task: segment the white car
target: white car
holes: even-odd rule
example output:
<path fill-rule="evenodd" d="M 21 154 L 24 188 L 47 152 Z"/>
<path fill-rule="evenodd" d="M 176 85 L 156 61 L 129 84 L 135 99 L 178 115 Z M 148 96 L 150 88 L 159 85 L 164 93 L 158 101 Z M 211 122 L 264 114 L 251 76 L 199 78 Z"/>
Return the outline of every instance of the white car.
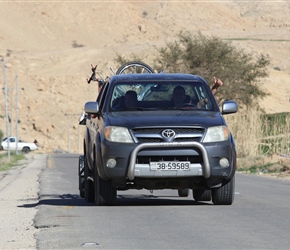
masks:
<path fill-rule="evenodd" d="M 17 140 L 17 138 L 15 137 L 9 137 L 9 146 L 10 150 L 16 150 L 16 148 L 26 154 L 33 150 L 37 150 L 38 147 L 37 146 L 35 143 L 30 143 L 24 142 L 21 140 Z M 6 150 L 8 149 L 8 138 L 6 137 L 2 140 L 1 145 L 1 149 Z"/>

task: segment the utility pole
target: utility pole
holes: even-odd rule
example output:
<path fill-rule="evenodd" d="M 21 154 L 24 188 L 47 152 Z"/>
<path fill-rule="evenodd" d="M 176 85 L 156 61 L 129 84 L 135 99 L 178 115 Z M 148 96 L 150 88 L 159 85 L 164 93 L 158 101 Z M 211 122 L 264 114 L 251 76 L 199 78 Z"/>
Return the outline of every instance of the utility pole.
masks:
<path fill-rule="evenodd" d="M 10 137 L 9 126 L 8 107 L 8 96 L 7 91 L 6 74 L 6 70 L 5 59 L 4 57 L 2 58 L 3 64 L 3 68 L 4 80 L 4 84 L 5 100 L 5 104 L 6 120 L 6 126 L 7 142 L 8 150 L 7 155 L 8 153 L 8 158 L 10 161 L 10 145 L 9 141 Z"/>
<path fill-rule="evenodd" d="M 10 125 L 10 136 L 15 136 L 14 131 L 14 99 L 13 92 L 15 88 L 8 88 L 7 86 L 7 98 L 8 102 L 10 105 L 10 111 L 9 110 L 9 106 L 8 109 L 8 114 L 10 113 L 10 121 L 8 122 L 12 123 Z M 10 103 L 9 101 L 10 99 Z"/>
<path fill-rule="evenodd" d="M 15 135 L 17 139 L 16 144 L 16 155 L 18 155 L 18 76 L 16 73 L 16 133 Z"/>
<path fill-rule="evenodd" d="M 14 116 L 13 109 L 13 104 L 14 106 L 13 97 L 13 90 L 15 89 L 11 88 L 12 89 L 8 88 L 7 90 L 8 94 L 8 101 L 9 99 L 11 103 L 10 106 L 11 111 L 10 112 L 10 135 L 13 136 L 14 136 L 14 134 L 13 129 L 14 131 L 13 124 L 13 114 Z M 10 95 L 10 100 L 9 98 Z M 11 91 L 11 95 L 10 93 Z"/>

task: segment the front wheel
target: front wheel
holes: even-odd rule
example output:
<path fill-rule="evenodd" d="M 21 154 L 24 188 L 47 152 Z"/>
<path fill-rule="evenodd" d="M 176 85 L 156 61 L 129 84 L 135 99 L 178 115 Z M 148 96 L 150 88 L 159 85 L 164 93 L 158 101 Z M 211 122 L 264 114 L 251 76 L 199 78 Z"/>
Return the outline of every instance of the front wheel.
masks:
<path fill-rule="evenodd" d="M 78 171 L 79 185 L 79 194 L 81 198 L 84 198 L 85 196 L 85 185 L 84 180 L 85 182 L 84 171 L 84 156 L 82 155 L 80 156 L 79 157 Z"/>
<path fill-rule="evenodd" d="M 24 147 L 22 150 L 22 151 L 24 154 L 28 154 L 30 152 L 30 148 L 28 147 Z"/>
<path fill-rule="evenodd" d="M 84 159 L 84 191 L 85 189 L 84 196 L 86 201 L 89 202 L 94 202 L 94 183 L 92 177 L 92 172 L 88 167 L 88 165 L 86 157 Z"/>
<path fill-rule="evenodd" d="M 221 187 L 219 188 L 212 189 L 212 200 L 215 205 L 230 205 L 232 204 L 234 200 L 235 188 L 235 178 L 234 176 L 231 180 Z"/>
<path fill-rule="evenodd" d="M 111 180 L 103 180 L 99 175 L 97 170 L 97 166 L 95 164 L 94 179 L 94 188 L 95 198 L 95 202 L 97 206 L 111 206 L 115 205 L 116 201 L 117 193 L 116 187 L 113 186 Z"/>

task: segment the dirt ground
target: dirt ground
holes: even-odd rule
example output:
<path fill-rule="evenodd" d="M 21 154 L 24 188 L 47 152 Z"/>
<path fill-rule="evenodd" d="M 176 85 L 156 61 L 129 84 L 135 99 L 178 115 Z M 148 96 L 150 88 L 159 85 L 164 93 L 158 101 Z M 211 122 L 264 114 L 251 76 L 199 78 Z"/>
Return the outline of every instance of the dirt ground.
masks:
<path fill-rule="evenodd" d="M 6 68 L 0 71 L 1 82 L 6 81 L 9 95 L 8 110 L 11 121 L 10 134 L 15 135 L 17 130 L 20 138 L 27 141 L 38 140 L 42 152 L 65 151 L 79 153 L 82 149 L 82 136 L 85 128 L 78 126 L 78 118 L 86 101 L 95 100 L 97 95 L 97 84 L 87 84 L 86 79 L 90 74 L 90 65 L 96 63 L 104 76 L 109 76 L 117 70 L 114 60 L 118 54 L 129 57 L 133 53 L 143 58 L 145 62 L 149 62 L 157 49 L 174 40 L 179 31 L 184 30 L 194 33 L 200 31 L 205 35 L 215 35 L 224 39 L 232 39 L 234 44 L 255 55 L 261 53 L 268 54 L 272 60 L 269 69 L 270 76 L 264 80 L 262 87 L 271 94 L 259 103 L 269 113 L 290 112 L 290 86 L 289 82 L 290 66 L 289 54 L 290 48 L 290 1 L 284 1 L 241 1 L 142 1 L 71 1 L 67 0 L 59 2 L 39 1 L 11 1 L 0 2 L 0 49 L 1 67 L 5 63 Z M 6 134 L 5 112 L 6 110 L 4 98 L 0 98 L 0 129 Z M 20 120 L 16 127 L 16 116 Z M 18 97 L 16 102 L 16 92 Z"/>
<path fill-rule="evenodd" d="M 0 225 L 1 223 L 0 232 L 1 238 L 0 245 L 0 249 L 36 249 L 36 241 L 33 235 L 39 230 L 34 227 L 34 218 L 37 212 L 38 194 L 39 185 L 38 180 L 40 172 L 46 165 L 46 154 L 35 154 L 31 153 L 26 155 L 26 159 L 20 161 L 18 165 L 7 171 L 0 172 Z"/>

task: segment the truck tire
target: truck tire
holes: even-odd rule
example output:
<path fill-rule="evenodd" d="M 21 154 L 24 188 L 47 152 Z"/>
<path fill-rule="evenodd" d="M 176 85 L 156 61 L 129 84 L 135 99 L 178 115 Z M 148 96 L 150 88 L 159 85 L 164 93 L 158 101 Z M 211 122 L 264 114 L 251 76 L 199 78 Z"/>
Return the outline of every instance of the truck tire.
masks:
<path fill-rule="evenodd" d="M 23 147 L 22 151 L 24 155 L 25 154 L 28 154 L 30 152 L 30 148 L 28 147 Z"/>
<path fill-rule="evenodd" d="M 231 180 L 221 187 L 219 188 L 212 189 L 212 200 L 215 205 L 230 205 L 232 204 L 234 200 L 235 188 L 235 178 L 234 176 Z"/>
<path fill-rule="evenodd" d="M 85 178 L 84 177 L 84 156 L 82 155 L 80 156 L 79 157 L 78 170 L 79 186 L 79 194 L 81 198 L 84 198 L 85 196 L 85 186 L 84 182 Z"/>
<path fill-rule="evenodd" d="M 94 202 L 94 183 L 92 179 L 92 172 L 88 167 L 87 161 L 85 156 L 84 161 L 84 180 L 85 194 L 84 192 L 85 200 L 88 202 Z"/>
<path fill-rule="evenodd" d="M 115 205 L 116 201 L 117 192 L 116 187 L 113 187 L 112 182 L 111 180 L 103 180 L 99 175 L 97 170 L 97 166 L 95 166 L 94 182 L 95 202 L 97 206 L 111 206 Z"/>
<path fill-rule="evenodd" d="M 141 73 L 154 73 L 154 70 L 148 65 L 142 62 L 136 61 L 132 61 L 134 62 L 128 62 L 124 64 L 117 70 L 116 75 L 123 74 L 136 73 L 134 74 Z"/>
<path fill-rule="evenodd" d="M 194 190 L 193 191 L 193 196 L 194 200 L 198 202 L 199 201 L 210 201 L 212 197 L 211 198 L 212 194 L 211 196 L 211 190 L 200 189 L 196 189 Z"/>

